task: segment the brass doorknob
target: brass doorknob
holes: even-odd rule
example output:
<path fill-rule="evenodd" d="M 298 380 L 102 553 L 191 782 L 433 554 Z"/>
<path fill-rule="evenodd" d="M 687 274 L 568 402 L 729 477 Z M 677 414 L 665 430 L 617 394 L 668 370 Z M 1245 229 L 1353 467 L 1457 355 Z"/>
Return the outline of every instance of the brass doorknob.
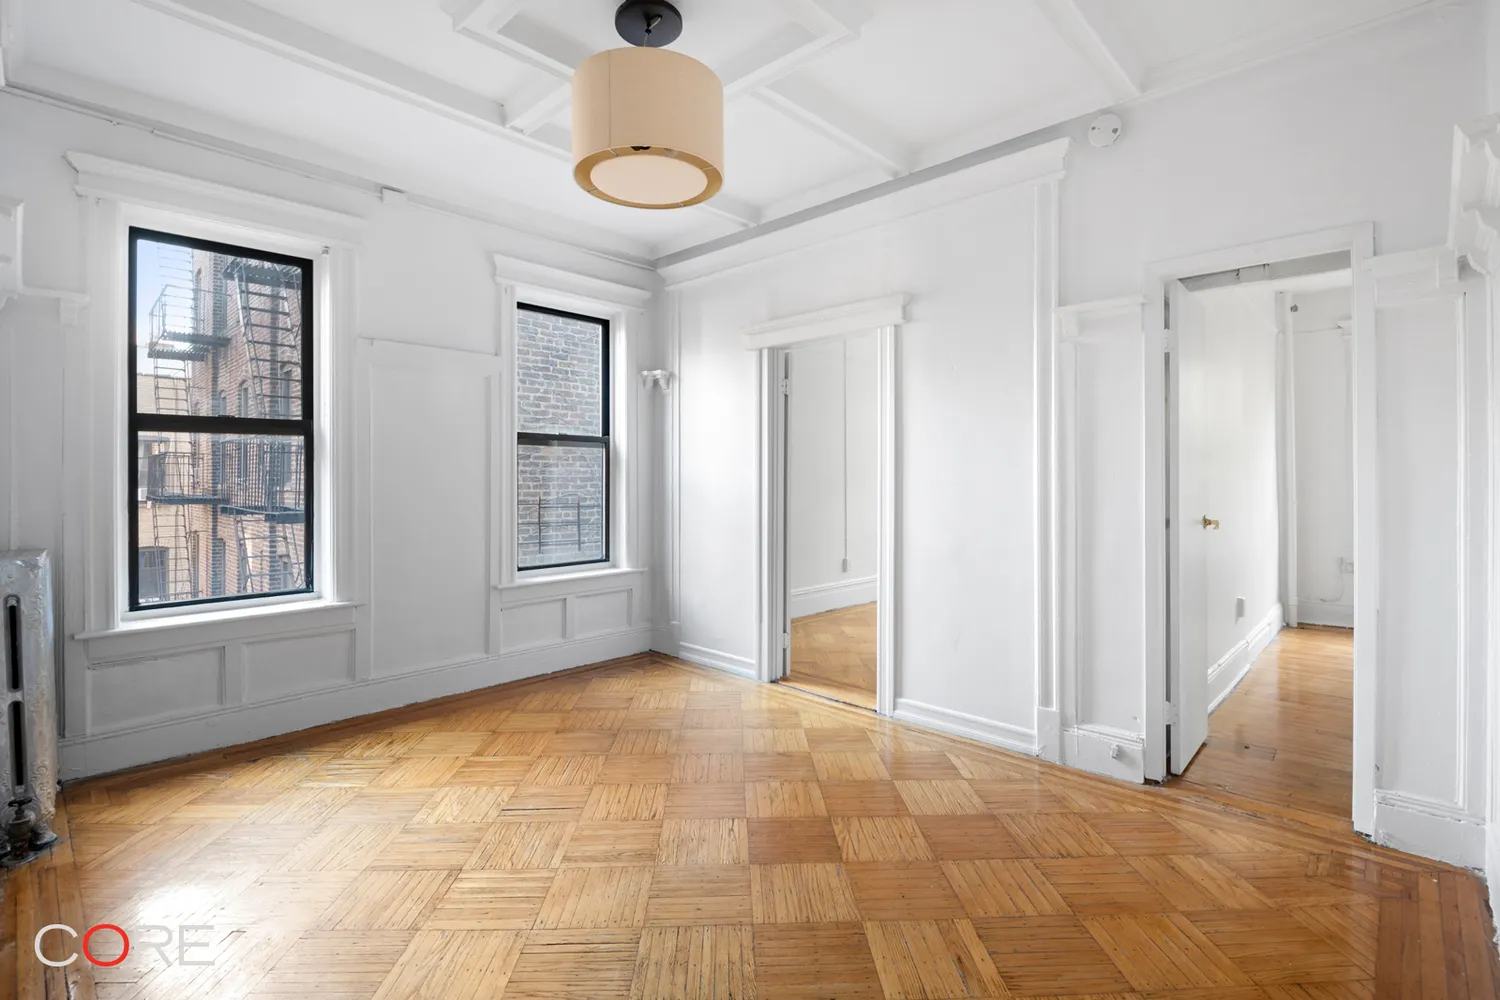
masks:
<path fill-rule="evenodd" d="M 1205 515 L 1202 519 L 1202 526 L 1205 530 L 1211 527 L 1215 530 L 1219 530 L 1219 521 L 1216 519 L 1210 519 Z"/>

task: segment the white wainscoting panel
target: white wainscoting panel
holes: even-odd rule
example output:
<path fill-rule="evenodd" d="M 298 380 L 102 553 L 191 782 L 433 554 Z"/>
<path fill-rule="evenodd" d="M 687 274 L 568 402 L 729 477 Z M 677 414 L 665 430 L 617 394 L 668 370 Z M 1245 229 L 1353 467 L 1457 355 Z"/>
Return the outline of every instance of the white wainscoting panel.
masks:
<path fill-rule="evenodd" d="M 243 643 L 244 661 L 245 700 L 251 704 L 349 684 L 354 678 L 355 632 L 350 630 Z"/>
<path fill-rule="evenodd" d="M 224 703 L 225 650 L 223 646 L 177 653 L 143 660 L 90 664 L 87 674 L 90 733 L 106 733 L 212 711 Z"/>
<path fill-rule="evenodd" d="M 568 639 L 567 616 L 568 597 L 556 597 L 518 604 L 505 608 L 502 612 L 502 649 L 506 651 L 520 650 L 562 641 Z"/>
<path fill-rule="evenodd" d="M 370 600 L 373 625 L 373 673 L 378 676 L 420 670 L 430 665 L 487 656 L 489 623 L 490 429 L 493 418 L 490 381 L 498 369 L 471 352 L 379 344 L 369 352 L 369 408 Z"/>
<path fill-rule="evenodd" d="M 573 605 L 573 626 L 572 635 L 581 638 L 612 633 L 628 629 L 632 623 L 632 592 L 629 588 L 578 595 L 570 599 Z"/>

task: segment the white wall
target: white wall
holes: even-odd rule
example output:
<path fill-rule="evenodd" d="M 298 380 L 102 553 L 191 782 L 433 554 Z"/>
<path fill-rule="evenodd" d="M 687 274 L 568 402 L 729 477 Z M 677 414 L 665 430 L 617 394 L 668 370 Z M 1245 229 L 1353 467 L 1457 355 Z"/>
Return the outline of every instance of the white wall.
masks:
<path fill-rule="evenodd" d="M 898 705 L 921 706 L 913 717 L 1051 754 L 1050 726 L 1060 726 L 1063 761 L 1139 780 L 1147 705 L 1161 697 L 1146 690 L 1147 663 L 1160 645 L 1141 605 L 1164 555 L 1147 545 L 1145 502 L 1160 483 L 1143 458 L 1159 363 L 1145 348 L 1139 296 L 1152 263 L 1364 221 L 1373 224 L 1379 254 L 1442 244 L 1446 234 L 1453 126 L 1483 109 L 1485 69 L 1479 7 L 1442 6 L 1193 89 L 1126 108 L 1124 136 L 1108 150 L 1074 145 L 1059 189 L 1060 227 L 1056 246 L 1015 191 L 981 196 L 892 222 L 864 208 L 824 221 L 761 237 L 761 259 L 749 245 L 676 261 L 668 270 L 680 373 L 680 478 L 676 481 L 675 616 L 684 644 L 718 662 L 752 663 L 756 654 L 757 368 L 734 334 L 767 319 L 863 298 L 909 291 L 912 320 L 899 334 L 900 557 Z M 1454 544 L 1441 566 L 1393 565 L 1421 574 L 1428 598 L 1411 582 L 1381 597 L 1379 836 L 1451 858 L 1447 837 L 1483 811 L 1483 702 L 1461 701 L 1483 690 L 1471 607 L 1461 641 L 1452 609 L 1488 594 Z M 1383 539 L 1403 556 L 1428 550 L 1416 533 L 1424 518 L 1452 525 L 1459 489 L 1481 490 L 1487 481 L 1460 454 L 1484 393 L 1468 392 L 1463 411 L 1424 384 L 1426 368 L 1456 359 L 1452 327 L 1435 342 L 1397 334 L 1393 311 L 1376 345 L 1383 389 L 1425 443 L 1419 448 L 1384 410 L 1379 461 Z M 1056 358 L 1056 383 L 1031 334 L 1028 311 L 1045 293 L 1055 252 L 1064 307 L 1043 340 Z M 1248 623 L 1276 602 L 1275 568 L 1257 583 L 1221 596 L 1246 596 Z M 954 467 L 943 433 L 984 441 L 983 459 Z M 1273 485 L 1267 518 L 1264 548 L 1276 552 Z M 1262 453 L 1274 454 L 1273 410 L 1265 418 Z M 1055 454 L 1055 481 L 1035 476 Z M 989 517 L 966 516 L 978 496 Z M 1046 518 L 1057 510 L 1055 544 Z M 1441 496 L 1421 485 L 1435 475 Z"/>
<path fill-rule="evenodd" d="M 1197 292 L 1205 319 L 1203 374 L 1205 465 L 1201 475 L 1206 516 L 1220 521 L 1219 529 L 1204 531 L 1206 637 L 1209 703 L 1216 707 L 1282 625 L 1279 601 L 1279 485 L 1277 447 L 1277 335 L 1273 292 L 1264 287 L 1244 286 Z"/>
<path fill-rule="evenodd" d="M 1290 295 L 1294 366 L 1295 456 L 1296 473 L 1297 617 L 1300 623 L 1353 627 L 1354 572 L 1342 568 L 1354 562 L 1353 453 L 1349 320 L 1351 316 L 1350 290 L 1345 288 Z"/>
<path fill-rule="evenodd" d="M 1063 303 L 1080 303 L 1139 293 L 1145 263 L 1365 221 L 1376 222 L 1379 253 L 1439 245 L 1445 241 L 1453 126 L 1485 113 L 1484 20 L 1479 5 L 1445 6 L 1293 54 L 1282 60 L 1122 110 L 1123 136 L 1114 146 L 1098 151 L 1081 144 L 1071 159 L 1062 197 L 1061 296 Z"/>
<path fill-rule="evenodd" d="M 757 357 L 742 345 L 738 332 L 769 319 L 900 291 L 913 295 L 909 322 L 900 331 L 899 491 L 901 564 L 897 586 L 898 645 L 897 708 L 961 712 L 1029 748 L 1034 733 L 1035 681 L 1033 370 L 1036 196 L 1027 186 L 988 194 L 795 252 L 669 293 L 668 313 L 676 318 L 681 386 L 678 576 L 680 639 L 684 653 L 713 662 L 753 663 L 757 647 Z"/>
<path fill-rule="evenodd" d="M 50 547 L 59 558 L 65 777 L 76 777 L 237 742 L 649 648 L 652 620 L 649 582 L 657 405 L 633 373 L 660 365 L 649 308 L 627 308 L 627 342 L 617 360 L 621 492 L 630 491 L 617 543 L 626 550 L 619 572 L 570 582 L 511 585 L 501 568 L 514 559 L 494 482 L 502 480 L 499 387 L 507 366 L 500 352 L 502 298 L 493 255 L 499 253 L 589 276 L 578 281 L 601 297 L 616 291 L 647 304 L 653 275 L 496 226 L 381 201 L 377 191 L 309 179 L 6 94 L 0 99 L 0 197 L 24 201 L 23 260 L 26 285 L 91 293 L 94 303 L 68 326 L 51 298 L 25 294 L 0 309 L 0 547 Z M 193 216 L 238 219 L 273 230 L 293 219 L 300 233 L 330 232 L 332 365 L 326 390 L 334 415 L 319 444 L 335 488 L 317 543 L 334 556 L 323 569 L 323 607 L 173 628 L 118 628 L 112 606 L 115 465 L 121 458 L 111 395 L 123 349 L 123 310 L 110 309 L 124 269 L 108 255 L 133 204 L 170 204 Z M 224 189 L 141 177 L 100 181 L 129 191 L 80 198 L 67 151 L 82 151 L 222 185 Z"/>
<path fill-rule="evenodd" d="M 877 461 L 878 409 L 876 377 L 878 339 L 873 333 L 797 346 L 788 351 L 792 386 L 787 412 L 787 568 L 790 612 L 792 618 L 875 601 L 877 546 Z"/>

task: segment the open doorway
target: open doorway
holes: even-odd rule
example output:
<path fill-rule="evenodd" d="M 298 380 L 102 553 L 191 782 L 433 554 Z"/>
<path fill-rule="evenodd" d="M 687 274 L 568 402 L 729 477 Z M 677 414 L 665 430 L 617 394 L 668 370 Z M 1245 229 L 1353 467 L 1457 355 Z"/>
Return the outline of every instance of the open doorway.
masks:
<path fill-rule="evenodd" d="M 879 338 L 875 331 L 791 346 L 781 354 L 785 383 L 785 475 L 786 603 L 789 622 L 789 651 L 783 684 L 873 711 L 876 707 L 879 525 Z"/>
<path fill-rule="evenodd" d="M 1350 254 L 1334 253 L 1180 278 L 1168 282 L 1167 427 L 1169 704 L 1168 770 L 1182 782 L 1266 804 L 1348 820 L 1353 812 L 1354 597 L 1353 284 Z"/>

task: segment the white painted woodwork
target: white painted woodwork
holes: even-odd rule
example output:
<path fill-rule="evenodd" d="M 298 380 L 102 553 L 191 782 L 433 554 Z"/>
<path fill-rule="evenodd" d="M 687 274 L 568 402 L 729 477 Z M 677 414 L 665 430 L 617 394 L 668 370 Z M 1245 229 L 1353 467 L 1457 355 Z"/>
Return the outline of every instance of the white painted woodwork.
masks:
<path fill-rule="evenodd" d="M 1208 670 L 1210 662 L 1208 610 L 1209 514 L 1211 437 L 1207 345 L 1210 333 L 1205 306 L 1178 281 L 1169 285 L 1168 368 L 1168 590 L 1170 631 L 1168 668 L 1169 694 L 1177 718 L 1170 722 L 1171 744 L 1168 763 L 1173 774 L 1183 773 L 1206 738 L 1208 725 Z"/>

